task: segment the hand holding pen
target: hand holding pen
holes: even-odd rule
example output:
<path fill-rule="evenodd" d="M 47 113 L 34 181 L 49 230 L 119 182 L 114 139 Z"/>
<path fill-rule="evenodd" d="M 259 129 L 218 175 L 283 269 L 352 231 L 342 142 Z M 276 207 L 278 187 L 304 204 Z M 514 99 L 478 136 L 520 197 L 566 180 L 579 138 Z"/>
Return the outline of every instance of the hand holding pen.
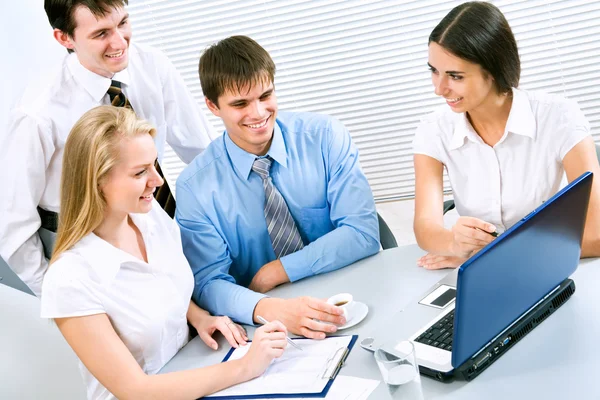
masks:
<path fill-rule="evenodd" d="M 288 343 L 293 347 L 297 349 L 302 351 L 302 348 L 288 337 L 287 334 L 287 329 L 285 330 L 286 334 L 285 338 Z M 256 318 L 263 324 L 269 324 L 269 322 L 264 318 L 262 316 L 258 315 Z"/>
<path fill-rule="evenodd" d="M 497 236 L 496 227 L 492 224 L 474 217 L 460 217 L 452 228 L 452 235 L 451 251 L 453 255 L 463 258 L 467 258 L 473 253 L 478 251 L 492 241 Z"/>
<path fill-rule="evenodd" d="M 274 359 L 282 356 L 287 346 L 286 338 L 287 336 L 287 329 L 280 321 L 274 321 L 257 328 L 255 331 L 247 353 L 240 359 L 231 361 L 232 373 L 234 375 L 240 373 L 243 381 L 249 380 L 261 375 L 264 372 Z"/>

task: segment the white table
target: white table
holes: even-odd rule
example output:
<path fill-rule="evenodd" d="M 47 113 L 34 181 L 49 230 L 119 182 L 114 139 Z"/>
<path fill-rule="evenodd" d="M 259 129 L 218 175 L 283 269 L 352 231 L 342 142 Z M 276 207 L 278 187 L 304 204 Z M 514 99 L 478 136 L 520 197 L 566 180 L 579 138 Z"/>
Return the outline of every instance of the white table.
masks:
<path fill-rule="evenodd" d="M 21 399 L 79 400 L 86 399 L 86 391 L 78 367 L 78 359 L 62 336 L 54 322 L 40 318 L 40 299 L 7 286 L 0 284 L 0 399 L 6 400 Z"/>
<path fill-rule="evenodd" d="M 425 399 L 515 399 L 600 399 L 600 381 L 597 377 L 600 365 L 599 356 L 600 320 L 597 309 L 600 302 L 600 259 L 582 261 L 573 277 L 577 290 L 570 300 L 505 354 L 472 382 L 455 381 L 450 383 L 441 383 L 426 377 L 422 379 Z M 387 250 L 340 270 L 279 287 L 269 293 L 275 297 L 289 298 L 304 295 L 326 298 L 338 292 L 351 292 L 356 300 L 366 303 L 370 310 L 364 321 L 342 333 L 357 334 L 362 338 L 375 335 L 379 329 L 384 329 L 386 320 L 393 317 L 404 306 L 444 276 L 448 271 L 429 271 L 416 267 L 416 259 L 425 253 L 414 245 Z M 219 351 L 211 351 L 196 337 L 177 354 L 160 372 L 167 372 L 204 366 L 220 362 L 230 347 L 222 337 Z M 357 343 L 339 374 L 374 379 L 381 379 L 372 353 L 363 350 Z M 369 398 L 374 399 L 389 399 L 389 394 L 381 383 Z M 254 328 L 249 328 L 251 336 Z"/>

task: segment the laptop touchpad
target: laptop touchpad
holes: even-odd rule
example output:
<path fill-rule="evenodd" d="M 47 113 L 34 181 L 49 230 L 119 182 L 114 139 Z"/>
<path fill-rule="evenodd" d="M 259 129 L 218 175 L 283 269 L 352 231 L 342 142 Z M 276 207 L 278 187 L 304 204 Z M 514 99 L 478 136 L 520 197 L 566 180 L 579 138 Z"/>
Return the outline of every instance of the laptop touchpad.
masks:
<path fill-rule="evenodd" d="M 420 304 L 437 308 L 442 309 L 453 302 L 456 296 L 456 288 L 446 285 L 441 285 L 418 302 Z"/>

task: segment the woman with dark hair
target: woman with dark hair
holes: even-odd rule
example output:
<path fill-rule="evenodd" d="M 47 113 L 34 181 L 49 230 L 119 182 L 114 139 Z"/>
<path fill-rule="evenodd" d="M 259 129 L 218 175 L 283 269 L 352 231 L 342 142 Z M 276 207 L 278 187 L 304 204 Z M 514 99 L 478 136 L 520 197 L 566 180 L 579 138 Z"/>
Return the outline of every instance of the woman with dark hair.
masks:
<path fill-rule="evenodd" d="M 444 97 L 448 105 L 425 117 L 417 130 L 413 144 L 416 187 L 414 230 L 419 246 L 430 253 L 418 260 L 418 265 L 429 269 L 454 268 L 494 239 L 496 233 L 507 229 L 558 191 L 565 172 L 569 182 L 588 170 L 600 175 L 600 169 L 589 125 L 576 102 L 554 95 L 518 89 L 520 74 L 520 63 L 517 45 L 509 24 L 499 9 L 488 2 L 468 2 L 456 7 L 435 27 L 429 38 L 429 66 L 436 95 Z M 582 246 L 582 257 L 600 256 L 600 180 L 596 179 L 593 186 Z M 443 170 L 445 166 L 451 183 L 456 209 L 461 216 L 450 230 L 443 227 Z"/>

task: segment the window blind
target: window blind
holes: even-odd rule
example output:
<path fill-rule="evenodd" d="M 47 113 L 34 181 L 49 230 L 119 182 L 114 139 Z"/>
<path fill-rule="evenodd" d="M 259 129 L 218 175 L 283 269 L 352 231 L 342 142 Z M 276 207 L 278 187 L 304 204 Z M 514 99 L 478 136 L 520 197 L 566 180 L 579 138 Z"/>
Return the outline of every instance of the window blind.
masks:
<path fill-rule="evenodd" d="M 414 193 L 414 176 L 411 147 L 414 132 L 422 116 L 444 103 L 434 95 L 427 64 L 427 39 L 431 31 L 447 12 L 462 1 L 432 0 L 403 1 L 319 0 L 130 0 L 129 7 L 135 40 L 158 47 L 169 56 L 218 134 L 224 130 L 221 122 L 210 113 L 204 104 L 197 73 L 198 60 L 202 50 L 212 43 L 229 36 L 240 34 L 252 37 L 270 52 L 277 66 L 276 85 L 280 109 L 319 112 L 338 117 L 348 128 L 360 152 L 361 164 L 378 201 L 412 197 Z M 595 139 L 600 140 L 600 23 L 600 3 L 596 0 L 499 0 L 494 2 L 505 14 L 517 38 L 522 62 L 521 88 L 557 93 L 577 101 L 590 122 Z M 164 163 L 168 179 L 172 184 L 184 166 L 171 150 L 167 150 Z"/>

